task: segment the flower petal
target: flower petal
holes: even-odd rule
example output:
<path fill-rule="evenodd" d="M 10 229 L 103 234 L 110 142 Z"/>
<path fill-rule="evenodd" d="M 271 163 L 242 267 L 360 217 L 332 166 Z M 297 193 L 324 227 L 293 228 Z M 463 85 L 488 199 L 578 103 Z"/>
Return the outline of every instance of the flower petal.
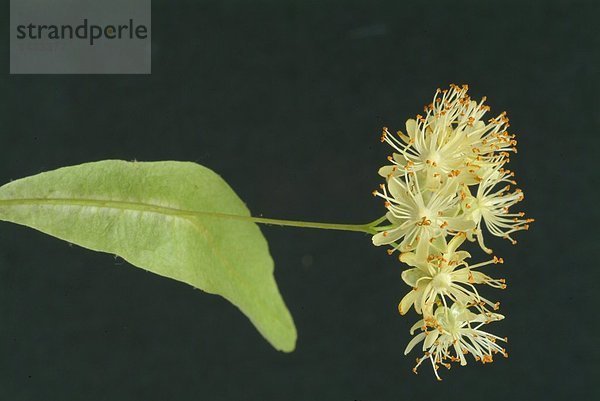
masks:
<path fill-rule="evenodd" d="M 459 251 L 455 252 L 452 258 L 452 260 L 458 263 L 462 262 L 466 259 L 471 257 L 470 253 L 466 251 Z"/>
<path fill-rule="evenodd" d="M 426 258 L 421 258 L 420 260 L 414 252 L 405 252 L 400 255 L 399 260 L 404 263 L 412 267 L 416 267 L 422 270 L 423 271 L 427 271 L 427 262 Z"/>
<path fill-rule="evenodd" d="M 401 276 L 405 283 L 410 286 L 414 288 L 417 287 L 417 281 L 426 275 L 423 271 L 417 268 L 411 268 L 413 269 L 409 269 L 402 272 Z"/>
<path fill-rule="evenodd" d="M 447 252 L 450 253 L 454 253 L 459 246 L 464 242 L 466 238 L 465 234 L 460 233 L 456 235 L 452 238 L 452 240 L 448 243 L 448 247 Z"/>
<path fill-rule="evenodd" d="M 390 194 L 395 198 L 393 199 L 398 199 L 402 200 L 406 198 L 406 189 L 403 182 L 397 177 L 393 177 L 395 178 L 390 179 L 388 183 L 388 187 Z"/>
<path fill-rule="evenodd" d="M 385 231 L 377 233 L 372 237 L 372 241 L 375 246 L 386 245 L 390 244 L 394 242 L 400 238 L 405 235 L 405 230 L 401 228 L 397 228 L 389 231 Z"/>
<path fill-rule="evenodd" d="M 424 319 L 421 319 L 415 323 L 411 328 L 410 330 L 410 334 L 413 335 L 415 330 L 416 330 L 423 327 L 424 325 Z"/>
<path fill-rule="evenodd" d="M 476 222 L 473 220 L 464 216 L 452 217 L 445 217 L 444 219 L 448 224 L 448 229 L 454 231 L 466 231 L 474 229 L 476 226 Z"/>
<path fill-rule="evenodd" d="M 403 315 L 407 313 L 410 308 L 413 304 L 415 299 L 418 294 L 417 290 L 413 289 L 403 297 L 398 306 L 398 310 L 401 315 Z"/>
<path fill-rule="evenodd" d="M 416 293 L 417 293 L 415 297 L 414 304 L 415 311 L 419 314 L 423 314 L 422 307 L 423 307 L 427 297 L 427 294 L 429 294 L 431 290 L 431 281 L 430 281 L 425 285 L 420 285 L 417 290 Z"/>
<path fill-rule="evenodd" d="M 378 174 L 382 177 L 387 178 L 392 175 L 395 170 L 396 172 L 395 166 L 391 165 L 387 165 L 382 167 L 378 170 Z"/>
<path fill-rule="evenodd" d="M 418 243 L 417 243 L 415 255 L 418 260 L 426 260 L 427 257 L 429 253 L 430 244 L 429 239 L 429 238 L 424 232 L 424 234 Z"/>
<path fill-rule="evenodd" d="M 403 167 L 407 164 L 407 160 L 405 156 L 403 154 L 395 153 L 394 152 L 393 157 L 394 161 L 400 166 Z"/>
<path fill-rule="evenodd" d="M 411 139 L 415 138 L 416 124 L 416 120 L 412 119 L 408 119 L 405 124 L 407 133 L 408 135 Z"/>
<path fill-rule="evenodd" d="M 432 346 L 439 336 L 440 333 L 439 330 L 431 330 L 433 331 L 429 331 L 423 345 L 423 350 L 429 349 Z"/>
<path fill-rule="evenodd" d="M 404 351 L 404 354 L 407 355 L 414 347 L 416 345 L 424 339 L 426 335 L 427 334 L 423 332 L 418 334 L 408 343 L 408 344 Z"/>

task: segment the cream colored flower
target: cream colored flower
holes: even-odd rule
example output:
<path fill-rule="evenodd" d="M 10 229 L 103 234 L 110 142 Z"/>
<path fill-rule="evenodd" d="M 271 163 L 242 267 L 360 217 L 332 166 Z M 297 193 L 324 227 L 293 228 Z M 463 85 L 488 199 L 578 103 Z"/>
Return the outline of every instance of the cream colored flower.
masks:
<path fill-rule="evenodd" d="M 415 249 L 419 246 L 423 248 L 427 247 L 429 240 L 444 236 L 448 233 L 454 233 L 475 228 L 474 220 L 464 218 L 458 215 L 460 211 L 459 203 L 460 199 L 457 189 L 458 182 L 454 180 L 447 180 L 445 184 L 435 191 L 421 190 L 418 178 L 414 172 L 408 172 L 402 177 L 393 177 L 388 180 L 387 185 L 381 185 L 381 191 L 374 191 L 374 195 L 381 197 L 388 211 L 385 215 L 391 224 L 373 237 L 373 244 L 378 245 L 391 245 L 393 250 L 398 249 L 403 252 Z"/>
<path fill-rule="evenodd" d="M 466 214 L 476 223 L 474 232 L 482 249 L 488 253 L 493 251 L 485 246 L 481 224 L 482 220 L 490 234 L 508 239 L 515 245 L 516 241 L 510 235 L 517 231 L 529 229 L 529 224 L 535 219 L 524 218 L 524 212 L 512 213 L 508 209 L 522 200 L 524 196 L 520 188 L 510 192 L 510 187 L 517 184 L 512 178 L 515 174 L 508 170 L 504 169 L 505 160 L 501 160 L 494 166 L 486 169 L 473 196 L 469 187 L 464 186 L 461 192 L 462 204 Z"/>
<path fill-rule="evenodd" d="M 465 259 L 470 257 L 470 253 L 456 249 L 465 241 L 465 234 L 457 234 L 448 244 L 443 236 L 432 242 L 427 256 L 419 255 L 413 252 L 401 254 L 400 260 L 413 267 L 402 272 L 403 281 L 413 288 L 401 301 L 398 306 L 399 312 L 403 315 L 414 305 L 415 311 L 427 317 L 431 316 L 436 302 L 446 305 L 450 302 L 455 302 L 465 305 L 474 306 L 482 312 L 488 312 L 488 306 L 495 310 L 499 309 L 499 303 L 494 303 L 481 296 L 474 285 L 479 284 L 485 284 L 497 288 L 506 288 L 505 279 L 494 279 L 475 269 L 491 264 L 503 263 L 502 259 L 495 257 L 490 260 L 472 265 L 468 264 Z"/>
<path fill-rule="evenodd" d="M 451 85 L 450 90 L 437 90 L 432 103 L 425 107 L 425 116 L 418 115 L 416 120 L 410 118 L 406 123 L 407 135 L 399 131 L 396 136 L 392 135 L 387 128 L 383 129 L 382 140 L 388 143 L 396 151 L 387 159 L 393 164 L 380 168 L 379 174 L 387 178 L 403 175 L 407 171 L 417 171 L 422 178 L 423 188 L 436 189 L 450 177 L 460 176 L 461 182 L 472 185 L 478 182 L 478 170 L 493 163 L 494 157 L 499 154 L 507 155 L 507 151 L 516 151 L 514 136 L 505 131 L 509 125 L 505 112 L 487 122 L 482 121 L 483 116 L 490 108 L 484 104 L 485 96 L 478 104 L 467 95 L 468 86 Z"/>
<path fill-rule="evenodd" d="M 450 362 L 460 362 L 460 365 L 467 365 L 465 355 L 470 354 L 478 361 L 485 363 L 493 362 L 494 355 L 499 353 L 506 357 L 508 356 L 507 351 L 496 342 L 508 340 L 480 330 L 481 326 L 494 321 L 501 320 L 504 316 L 494 313 L 482 313 L 476 314 L 456 302 L 450 308 L 443 306 L 436 309 L 434 317 L 418 321 L 411 329 L 411 335 L 418 327 L 423 331 L 416 335 L 409 343 L 403 353 L 408 354 L 418 343 L 423 342 L 422 348 L 424 355 L 417 359 L 417 363 L 413 370 L 416 374 L 418 368 L 424 360 L 429 359 L 437 379 L 441 380 L 437 372 L 440 364 L 450 369 Z"/>

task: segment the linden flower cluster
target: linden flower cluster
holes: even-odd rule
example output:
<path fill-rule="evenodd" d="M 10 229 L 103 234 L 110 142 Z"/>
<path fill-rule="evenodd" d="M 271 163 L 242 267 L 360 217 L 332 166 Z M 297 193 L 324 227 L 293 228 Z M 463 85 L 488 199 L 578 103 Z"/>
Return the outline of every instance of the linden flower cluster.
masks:
<path fill-rule="evenodd" d="M 421 330 L 406 347 L 405 355 L 422 342 L 423 355 L 418 358 L 414 372 L 425 359 L 430 360 L 437 378 L 439 365 L 450 368 L 450 361 L 467 365 L 466 355 L 471 354 L 474 359 L 483 363 L 492 362 L 495 354 L 508 355 L 497 342 L 507 340 L 488 333 L 481 328 L 504 317 L 496 312 L 500 305 L 481 296 L 474 285 L 480 284 L 502 289 L 506 288 L 505 280 L 492 278 L 479 270 L 486 265 L 503 263 L 502 259 L 494 256 L 484 262 L 470 263 L 470 253 L 459 249 L 465 240 L 476 241 L 487 254 L 493 251 L 485 245 L 483 227 L 489 233 L 516 242 L 511 236 L 517 231 L 527 230 L 532 219 L 525 218 L 522 212 L 511 212 L 509 208 L 523 199 L 522 191 L 515 188 L 514 173 L 505 168 L 511 152 L 516 152 L 516 140 L 506 131 L 510 124 L 505 112 L 486 121 L 482 118 L 489 109 L 484 98 L 478 103 L 467 95 L 468 87 L 452 85 L 446 90 L 437 90 L 432 103 L 424 107 L 425 114 L 406 121 L 406 133 L 400 132 L 394 135 L 384 128 L 381 140 L 393 147 L 393 155 L 387 158 L 391 164 L 381 168 L 378 173 L 387 180 L 373 194 L 383 199 L 387 212 L 385 217 L 388 222 L 378 227 L 373 239 L 373 244 L 389 246 L 388 253 L 399 252 L 399 260 L 411 267 L 402 272 L 402 280 L 413 289 L 399 303 L 398 310 L 403 316 L 411 307 L 424 317 L 416 323 L 411 331 Z"/>

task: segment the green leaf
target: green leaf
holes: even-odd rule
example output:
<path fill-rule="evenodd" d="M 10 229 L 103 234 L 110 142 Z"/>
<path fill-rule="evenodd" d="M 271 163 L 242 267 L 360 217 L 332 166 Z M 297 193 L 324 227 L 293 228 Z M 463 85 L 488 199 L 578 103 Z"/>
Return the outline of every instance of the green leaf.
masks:
<path fill-rule="evenodd" d="M 221 295 L 235 305 L 249 318 L 259 331 L 276 349 L 289 352 L 295 348 L 296 330 L 292 319 L 282 299 L 273 276 L 273 262 L 265 239 L 256 224 L 248 220 L 227 218 L 218 214 L 250 216 L 249 210 L 222 178 L 207 168 L 188 162 L 130 162 L 109 160 L 62 168 L 15 181 L 0 187 L 0 219 L 27 226 L 89 249 L 116 254 L 136 266 L 166 277 L 184 282 L 210 293 Z"/>

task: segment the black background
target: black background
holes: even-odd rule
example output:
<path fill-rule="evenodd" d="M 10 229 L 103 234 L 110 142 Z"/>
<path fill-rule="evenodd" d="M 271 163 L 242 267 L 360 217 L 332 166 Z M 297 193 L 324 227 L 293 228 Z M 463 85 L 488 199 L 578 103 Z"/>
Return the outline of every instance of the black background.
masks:
<path fill-rule="evenodd" d="M 390 150 L 378 141 L 382 125 L 398 130 L 428 102 L 437 87 L 468 82 L 475 99 L 487 94 L 493 114 L 507 109 L 520 149 L 510 164 L 527 196 L 522 206 L 536 221 L 529 232 L 519 233 L 517 247 L 495 237 L 487 241 L 507 263 L 486 270 L 492 275 L 508 277 L 509 289 L 485 293 L 500 300 L 507 319 L 489 330 L 509 337 L 509 357 L 484 366 L 471 362 L 467 367 L 441 371 L 444 381 L 437 384 L 428 364 L 415 376 L 411 371 L 416 355 L 402 356 L 416 314 L 399 317 L 395 306 L 408 289 L 400 278 L 401 265 L 361 234 L 263 227 L 276 263 L 276 277 L 300 333 L 295 353 L 276 353 L 244 317 L 226 301 L 148 273 L 110 255 L 93 253 L 20 226 L 0 224 L 0 400 L 371 400 L 424 399 L 591 399 L 599 393 L 593 382 L 599 372 L 597 283 L 600 279 L 598 243 L 599 55 L 598 3 L 594 1 L 443 2 L 357 1 L 190 2 L 153 0 L 151 76 L 8 76 L 8 4 L 2 17 L 4 73 L 0 79 L 0 177 L 3 182 L 63 166 L 110 158 L 195 161 L 220 172 L 257 216 L 360 223 L 380 217 L 384 207 L 369 194 L 381 181 L 376 172 Z"/>

